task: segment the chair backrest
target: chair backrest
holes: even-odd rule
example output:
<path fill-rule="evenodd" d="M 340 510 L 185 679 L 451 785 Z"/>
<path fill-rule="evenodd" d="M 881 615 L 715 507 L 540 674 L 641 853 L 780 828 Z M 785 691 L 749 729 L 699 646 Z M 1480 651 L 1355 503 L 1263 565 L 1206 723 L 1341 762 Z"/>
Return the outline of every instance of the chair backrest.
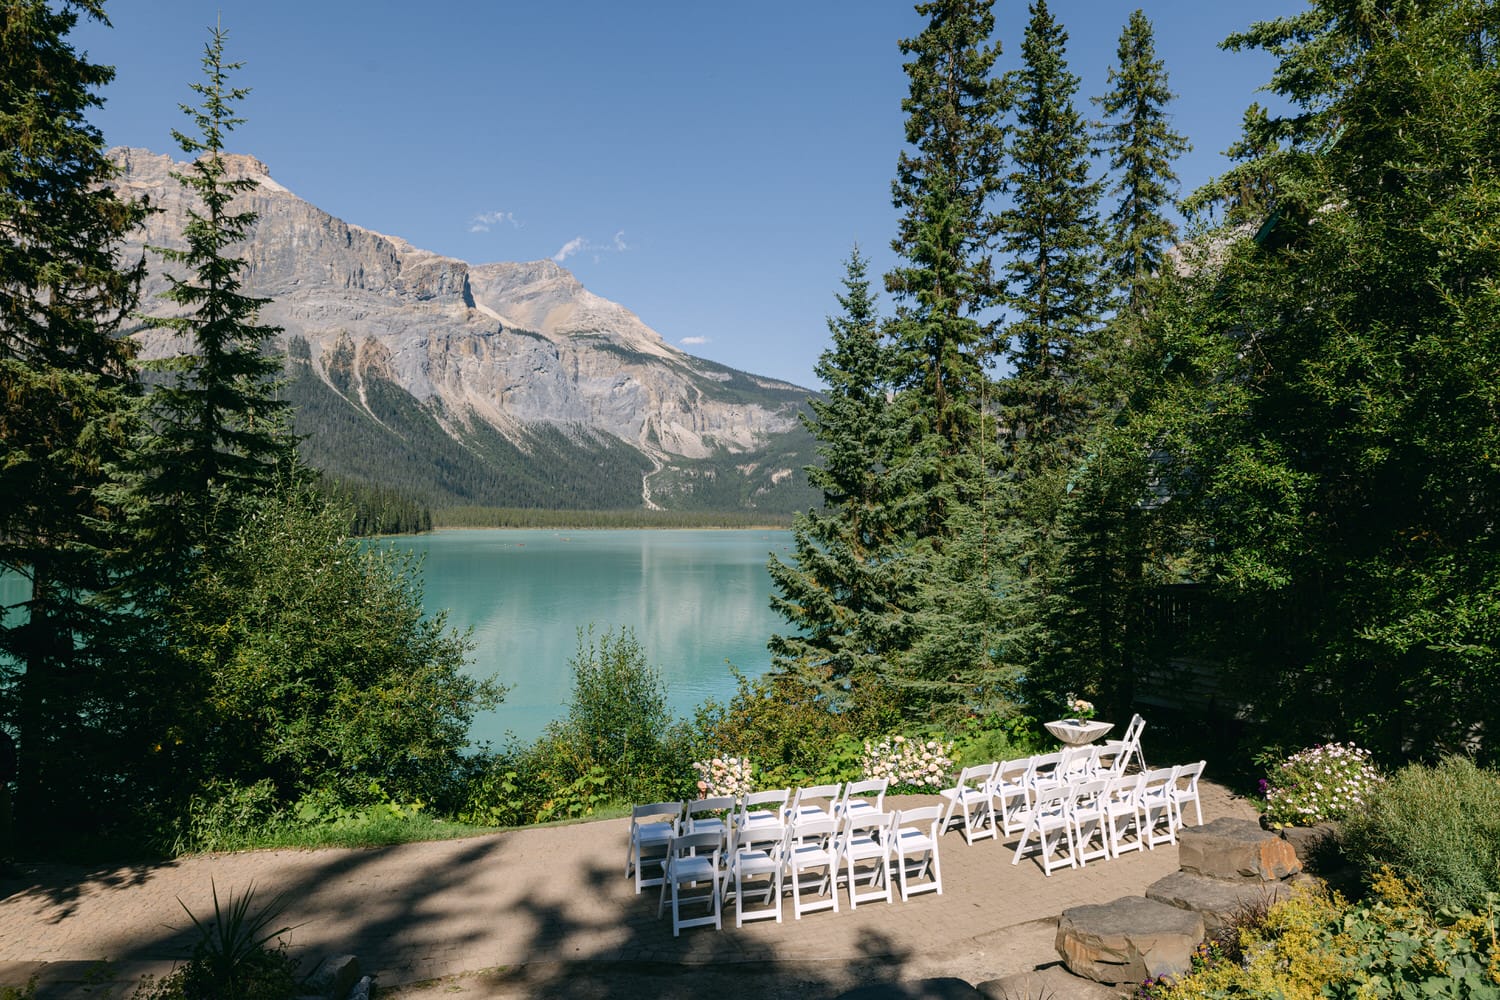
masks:
<path fill-rule="evenodd" d="M 831 814 L 836 810 L 842 788 L 842 783 L 800 787 L 794 792 L 788 812 L 794 817 L 805 808 L 822 809 L 823 807 L 815 804 L 821 801 L 827 801 L 826 811 Z"/>
<path fill-rule="evenodd" d="M 1177 776 L 1180 772 L 1180 766 L 1167 767 L 1151 769 L 1143 774 L 1142 789 L 1141 793 L 1143 798 L 1162 795 L 1174 784 Z"/>
<path fill-rule="evenodd" d="M 1076 792 L 1076 785 L 1066 783 L 1049 785 L 1037 791 L 1033 806 L 1033 813 L 1048 813 L 1065 811 L 1071 802 Z"/>
<path fill-rule="evenodd" d="M 1060 780 L 1090 773 L 1097 765 L 1099 750 L 1093 746 L 1068 747 L 1060 752 L 1060 758 L 1056 767 L 1056 774 Z"/>
<path fill-rule="evenodd" d="M 687 806 L 687 814 L 690 819 L 708 813 L 735 809 L 738 801 L 732 796 L 722 796 L 720 797 L 711 797 L 690 801 Z"/>
<path fill-rule="evenodd" d="M 889 778 L 877 778 L 851 782 L 844 787 L 842 795 L 837 804 L 837 811 L 843 813 L 848 812 L 852 799 L 862 799 L 878 813 L 882 811 L 884 798 L 889 784 Z"/>
<path fill-rule="evenodd" d="M 793 819 L 788 831 L 788 845 L 797 845 L 813 843 L 828 847 L 835 837 L 839 828 L 839 820 L 823 817 L 807 819 Z"/>
<path fill-rule="evenodd" d="M 849 843 L 862 835 L 878 841 L 888 843 L 888 837 L 883 835 L 883 831 L 888 831 L 896 817 L 894 813 L 877 812 L 863 815 L 851 816 L 844 820 L 841 837 L 841 846 L 846 848 Z"/>
<path fill-rule="evenodd" d="M 683 802 L 662 802 L 633 806 L 631 816 L 633 826 L 639 825 L 640 820 L 656 817 L 669 818 L 674 823 L 681 818 L 683 811 Z"/>
<path fill-rule="evenodd" d="M 745 807 L 758 806 L 775 803 L 778 807 L 784 808 L 791 795 L 791 789 L 776 789 L 749 793 L 743 797 L 742 802 Z"/>
<path fill-rule="evenodd" d="M 722 847 L 722 835 L 718 832 L 704 832 L 679 835 L 672 840 L 670 847 L 670 853 L 675 856 L 682 857 L 702 851 L 711 853 L 716 863 Z"/>
<path fill-rule="evenodd" d="M 1123 737 L 1123 741 L 1127 744 L 1137 744 L 1145 724 L 1145 721 L 1142 716 L 1137 713 L 1132 715 L 1131 720 Z"/>
<path fill-rule="evenodd" d="M 1113 801 L 1128 805 L 1132 805 L 1138 802 L 1145 783 L 1145 773 L 1137 773 L 1133 775 L 1118 775 L 1110 779 L 1110 786 L 1107 793 Z"/>
<path fill-rule="evenodd" d="M 788 838 L 789 828 L 780 822 L 776 822 L 751 827 L 735 826 L 730 833 L 729 857 L 733 858 L 742 852 L 753 852 L 764 851 L 773 858 L 780 858 L 784 856 L 786 842 Z"/>
<path fill-rule="evenodd" d="M 1087 810 L 1097 806 L 1110 783 L 1109 778 L 1094 778 L 1074 783 L 1071 804 L 1075 809 Z"/>
<path fill-rule="evenodd" d="M 1196 794 L 1199 780 L 1206 765 L 1206 761 L 1201 760 L 1195 763 L 1179 767 L 1176 780 L 1187 779 L 1187 785 L 1184 791 L 1192 794 Z"/>
<path fill-rule="evenodd" d="M 897 811 L 894 815 L 893 828 L 916 828 L 925 826 L 929 828 L 927 832 L 932 833 L 935 826 L 941 819 L 944 809 L 940 806 L 924 806 L 916 808 Z"/>
<path fill-rule="evenodd" d="M 969 788 L 974 790 L 981 789 L 986 784 L 991 781 L 998 767 L 997 762 L 969 766 L 961 769 L 955 789 Z"/>
<path fill-rule="evenodd" d="M 1062 759 L 1062 751 L 1055 751 L 1050 753 L 1035 755 L 1030 758 L 1031 768 L 1033 775 L 1038 777 L 1049 776 L 1056 768 Z"/>

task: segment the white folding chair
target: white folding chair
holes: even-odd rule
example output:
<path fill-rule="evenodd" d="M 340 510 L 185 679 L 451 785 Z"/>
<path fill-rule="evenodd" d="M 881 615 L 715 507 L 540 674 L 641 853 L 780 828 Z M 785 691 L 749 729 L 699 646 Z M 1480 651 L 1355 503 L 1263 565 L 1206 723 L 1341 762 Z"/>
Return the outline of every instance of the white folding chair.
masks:
<path fill-rule="evenodd" d="M 991 782 L 999 764 L 993 762 L 963 768 L 954 787 L 942 790 L 940 794 L 947 802 L 941 821 L 941 830 L 947 833 L 954 821 L 955 810 L 961 813 L 964 840 L 970 844 L 977 840 L 995 836 L 994 803 Z"/>
<path fill-rule="evenodd" d="M 683 832 L 688 834 L 716 831 L 723 838 L 727 836 L 730 815 L 737 805 L 737 800 L 731 796 L 705 798 L 687 802 L 686 808 L 686 819 Z"/>
<path fill-rule="evenodd" d="M 877 778 L 851 782 L 845 785 L 843 792 L 835 807 L 835 815 L 842 819 L 857 816 L 879 814 L 883 812 L 883 801 L 889 785 L 889 778 Z"/>
<path fill-rule="evenodd" d="M 635 876 L 635 891 L 638 895 L 643 887 L 663 884 L 660 876 L 644 878 L 644 867 L 649 865 L 661 872 L 665 863 L 667 846 L 678 833 L 683 807 L 682 802 L 665 802 L 636 806 L 632 810 L 626 869 L 626 877 Z"/>
<path fill-rule="evenodd" d="M 898 811 L 894 820 L 893 847 L 895 854 L 893 861 L 899 880 L 902 901 L 906 902 L 911 894 L 932 891 L 941 895 L 942 887 L 938 841 L 943 808 L 937 805 Z"/>
<path fill-rule="evenodd" d="M 1065 783 L 1058 780 L 1057 768 L 1062 759 L 1062 751 L 1055 751 L 1044 754 L 1034 755 L 1029 759 L 1031 767 L 1029 799 L 1034 802 L 1039 791 Z"/>
<path fill-rule="evenodd" d="M 1169 791 L 1175 816 L 1175 825 L 1180 830 L 1184 824 L 1183 806 L 1190 801 L 1195 807 L 1196 825 L 1201 826 L 1203 822 L 1199 789 L 1199 781 L 1206 764 L 1204 760 L 1193 764 L 1182 766 Z"/>
<path fill-rule="evenodd" d="M 1141 830 L 1142 838 L 1150 850 L 1163 843 L 1175 844 L 1177 840 L 1172 790 L 1179 772 L 1179 767 L 1154 769 L 1144 772 L 1139 801 Z"/>
<path fill-rule="evenodd" d="M 1141 735 L 1146 721 L 1138 714 L 1133 714 L 1125 732 L 1120 739 L 1107 740 L 1099 745 L 1101 757 L 1108 757 L 1113 761 L 1112 768 L 1116 773 L 1124 773 L 1132 756 L 1136 760 L 1139 770 L 1144 771 L 1146 767 L 1140 748 Z"/>
<path fill-rule="evenodd" d="M 836 818 L 836 805 L 840 797 L 842 786 L 841 782 L 799 788 L 795 791 L 787 814 L 788 822 L 794 824 L 803 819 Z"/>
<path fill-rule="evenodd" d="M 1019 840 L 1012 861 L 1013 865 L 1018 864 L 1032 836 L 1036 835 L 1044 874 L 1049 877 L 1054 867 L 1075 867 L 1079 864 L 1069 812 L 1075 787 L 1064 784 L 1037 789 L 1035 800 L 1029 808 L 1025 827 Z M 1066 858 L 1054 861 L 1051 855 L 1065 845 L 1067 849 Z"/>
<path fill-rule="evenodd" d="M 1140 797 L 1144 782 L 1144 773 L 1139 772 L 1130 776 L 1121 775 L 1112 779 L 1105 796 L 1105 819 L 1113 857 L 1117 857 L 1128 851 L 1141 850 L 1145 848 L 1144 832 L 1140 818 Z M 1123 834 L 1127 831 L 1132 834 L 1131 839 L 1126 840 Z"/>
<path fill-rule="evenodd" d="M 726 904 L 733 903 L 735 910 L 735 927 L 742 927 L 745 921 L 774 918 L 778 924 L 782 922 L 782 893 L 788 830 L 777 821 L 774 826 L 761 824 L 737 825 L 731 834 L 731 844 L 724 876 L 723 898 Z M 758 899 L 761 905 L 759 909 L 747 909 L 747 899 Z M 750 889 L 745 888 L 747 880 L 752 883 Z"/>
<path fill-rule="evenodd" d="M 1032 783 L 1032 763 L 1029 757 L 1017 760 L 1002 762 L 998 765 L 991 783 L 991 791 L 995 807 L 998 811 L 999 827 L 1007 837 L 1021 832 L 1024 827 L 1024 819 L 1020 818 L 1029 801 L 1029 794 Z"/>
<path fill-rule="evenodd" d="M 710 831 L 693 834 L 680 834 L 669 844 L 657 914 L 659 919 L 670 894 L 674 937 L 678 936 L 681 928 L 712 925 L 717 929 L 722 929 L 720 873 L 719 868 L 722 846 L 722 834 Z M 681 917 L 682 905 L 705 902 L 711 911 L 703 917 L 685 919 Z M 684 892 L 684 887 L 707 886 L 706 893 L 691 895 Z"/>
<path fill-rule="evenodd" d="M 1054 772 L 1053 780 L 1057 783 L 1075 782 L 1093 778 L 1098 768 L 1099 748 L 1089 745 L 1087 746 L 1069 747 L 1060 751 L 1059 760 Z"/>
<path fill-rule="evenodd" d="M 1073 801 L 1068 809 L 1078 861 L 1081 867 L 1091 860 L 1108 860 L 1111 856 L 1111 848 L 1106 820 L 1106 808 L 1105 793 L 1110 783 L 1109 778 L 1092 778 L 1075 784 Z"/>
<path fill-rule="evenodd" d="M 771 828 L 779 829 L 784 826 L 788 800 L 790 796 L 790 788 L 749 793 L 743 797 L 735 822 L 743 829 Z"/>
<path fill-rule="evenodd" d="M 887 813 L 867 813 L 862 815 L 848 815 L 841 820 L 843 829 L 838 839 L 839 875 L 846 883 L 851 911 L 861 902 L 892 901 L 889 873 L 892 824 L 896 815 Z M 859 883 L 862 875 L 869 888 L 861 893 Z"/>
<path fill-rule="evenodd" d="M 803 913 L 831 908 L 836 913 L 839 908 L 838 897 L 833 884 L 838 867 L 837 820 L 830 818 L 804 820 L 791 825 L 786 852 L 786 871 L 784 885 L 788 887 L 793 899 L 794 919 L 800 919 Z M 804 890 L 814 889 L 819 897 L 827 893 L 828 899 L 804 902 Z"/>

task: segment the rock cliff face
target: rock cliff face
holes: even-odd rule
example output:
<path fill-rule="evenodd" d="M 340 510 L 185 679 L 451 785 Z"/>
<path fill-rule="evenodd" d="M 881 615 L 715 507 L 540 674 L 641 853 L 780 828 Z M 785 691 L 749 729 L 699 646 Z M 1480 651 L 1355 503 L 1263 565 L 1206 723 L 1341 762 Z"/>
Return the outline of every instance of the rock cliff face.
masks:
<path fill-rule="evenodd" d="M 271 178 L 265 165 L 250 156 L 228 156 L 232 175 L 252 178 L 257 186 L 232 206 L 259 214 L 253 237 L 238 252 L 249 263 L 242 275 L 248 293 L 269 298 L 260 321 L 283 328 L 282 348 L 351 407 L 397 434 L 387 411 L 371 401 L 372 386 L 399 388 L 420 411 L 473 453 L 473 435 L 498 436 L 525 453 L 539 431 L 559 432 L 588 450 L 606 434 L 640 452 L 645 466 L 657 471 L 717 456 L 739 456 L 718 468 L 760 467 L 768 484 L 783 482 L 793 467 L 766 470 L 766 446 L 797 432 L 797 412 L 810 393 L 795 386 L 727 369 L 676 350 L 626 308 L 590 293 L 565 269 L 550 261 L 474 264 L 417 249 L 405 242 L 340 220 L 303 201 Z M 150 217 L 135 246 L 180 246 L 191 194 L 170 175 L 185 165 L 141 149 L 117 149 L 111 153 L 121 170 L 116 186 L 163 209 Z M 147 313 L 171 314 L 173 307 L 155 295 L 166 287 L 160 256 L 145 251 L 152 271 L 142 302 Z M 186 345 L 163 331 L 137 332 L 146 359 L 180 353 Z M 653 506 L 651 482 L 634 487 Z"/>

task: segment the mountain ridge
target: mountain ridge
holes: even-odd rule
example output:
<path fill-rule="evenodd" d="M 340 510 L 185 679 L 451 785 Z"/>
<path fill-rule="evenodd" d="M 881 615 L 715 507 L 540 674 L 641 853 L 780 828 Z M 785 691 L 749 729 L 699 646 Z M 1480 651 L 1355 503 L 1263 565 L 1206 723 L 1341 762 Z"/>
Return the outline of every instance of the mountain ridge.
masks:
<path fill-rule="evenodd" d="M 797 418 L 811 391 L 700 359 L 671 345 L 626 307 L 591 293 L 567 269 L 551 260 L 472 264 L 333 217 L 275 181 L 264 163 L 246 154 L 224 154 L 230 175 L 256 182 L 232 207 L 259 215 L 252 236 L 235 251 L 244 261 L 245 293 L 268 298 L 260 322 L 281 327 L 299 432 L 317 437 L 336 420 L 345 433 L 343 446 L 316 441 L 306 449 L 312 464 L 381 485 L 391 485 L 378 465 L 382 448 L 421 440 L 492 484 L 476 491 L 451 486 L 430 490 L 439 501 L 517 506 L 598 506 L 601 498 L 622 496 L 617 484 L 585 484 L 592 464 L 616 479 L 629 473 L 637 506 L 729 504 L 735 475 L 746 479 L 732 509 L 795 510 L 810 500 L 800 469 L 812 459 L 811 440 Z M 150 272 L 142 296 L 146 313 L 167 316 L 165 265 L 147 246 L 178 247 L 192 194 L 170 175 L 188 166 L 147 150 L 120 147 L 110 152 L 118 168 L 117 187 L 158 207 L 126 250 L 146 253 Z M 578 495 L 535 469 L 522 476 L 536 488 L 511 490 L 481 468 L 498 462 L 513 475 L 533 452 L 573 469 Z M 168 330 L 135 330 L 143 359 L 180 354 L 191 345 Z M 333 455 L 336 446 L 369 453 L 368 463 Z M 404 475 L 420 480 L 421 454 L 413 454 Z M 459 447 L 453 454 L 432 436 L 435 425 Z M 639 460 L 627 460 L 608 438 L 625 445 Z"/>

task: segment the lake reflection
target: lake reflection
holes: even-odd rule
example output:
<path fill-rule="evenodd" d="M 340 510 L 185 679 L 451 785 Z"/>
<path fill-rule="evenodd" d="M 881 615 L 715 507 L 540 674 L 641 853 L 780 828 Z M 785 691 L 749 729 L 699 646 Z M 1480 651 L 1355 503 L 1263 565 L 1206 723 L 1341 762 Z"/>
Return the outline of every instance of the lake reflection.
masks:
<path fill-rule="evenodd" d="M 475 720 L 472 739 L 501 743 L 507 730 L 526 740 L 536 736 L 548 720 L 563 715 L 572 684 L 568 663 L 577 646 L 577 628 L 593 623 L 597 634 L 610 627 L 632 627 L 650 662 L 662 672 L 673 711 L 684 715 L 707 697 L 725 698 L 735 687 L 726 661 L 752 677 L 770 667 L 766 639 L 787 625 L 769 609 L 770 579 L 764 567 L 772 551 L 785 558 L 792 540 L 786 531 L 603 530 L 599 531 L 462 530 L 383 541 L 424 557 L 425 606 L 431 612 L 446 608 L 453 627 L 473 627 L 472 671 L 480 675 L 493 674 L 512 687 L 502 708 Z"/>

